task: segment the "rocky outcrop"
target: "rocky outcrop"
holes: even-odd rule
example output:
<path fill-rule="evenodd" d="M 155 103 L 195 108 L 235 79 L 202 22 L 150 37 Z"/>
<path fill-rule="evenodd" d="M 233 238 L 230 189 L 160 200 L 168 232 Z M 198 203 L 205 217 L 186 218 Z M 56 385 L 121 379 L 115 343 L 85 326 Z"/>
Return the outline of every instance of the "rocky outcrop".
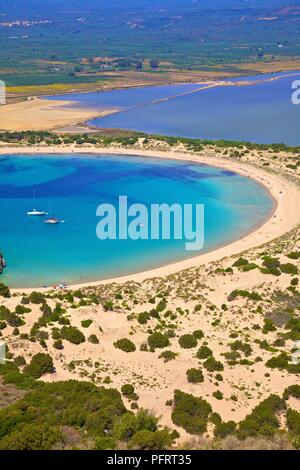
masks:
<path fill-rule="evenodd" d="M 0 273 L 1 275 L 3 271 L 6 266 L 6 263 L 2 253 L 0 251 Z"/>

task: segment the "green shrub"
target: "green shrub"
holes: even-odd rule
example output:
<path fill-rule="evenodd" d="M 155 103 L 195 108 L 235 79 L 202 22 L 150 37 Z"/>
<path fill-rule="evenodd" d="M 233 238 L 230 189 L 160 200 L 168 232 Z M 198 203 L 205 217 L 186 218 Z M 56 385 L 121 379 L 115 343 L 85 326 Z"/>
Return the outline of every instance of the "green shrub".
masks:
<path fill-rule="evenodd" d="M 61 337 L 66 340 L 72 343 L 77 345 L 82 343 L 85 342 L 85 337 L 81 331 L 77 328 L 72 326 L 64 326 L 61 330 Z"/>
<path fill-rule="evenodd" d="M 65 426 L 79 429 L 89 439 L 96 437 L 107 437 L 106 433 L 112 434 L 114 424 L 126 411 L 121 399 L 121 395 L 117 390 L 98 387 L 90 382 L 70 380 L 65 382 L 56 382 L 50 383 L 36 382 L 29 392 L 16 403 L 0 411 L 0 439 L 18 430 L 22 434 L 23 424 L 44 424 L 47 428 L 53 426 L 61 428 Z M 45 447 L 51 449 L 53 444 L 49 443 Z"/>
<path fill-rule="evenodd" d="M 279 268 L 280 264 L 280 262 L 278 258 L 274 258 L 269 256 L 264 256 L 263 259 L 263 266 L 269 269 Z"/>
<path fill-rule="evenodd" d="M 29 298 L 29 302 L 33 304 L 43 304 L 45 301 L 45 295 L 43 293 L 39 293 L 39 292 L 34 291 L 32 292 L 31 292 L 28 298 Z"/>
<path fill-rule="evenodd" d="M 198 329 L 199 330 L 196 330 L 192 333 L 194 337 L 198 340 L 202 340 L 200 339 L 204 338 L 204 332 L 202 330 Z"/>
<path fill-rule="evenodd" d="M 140 430 L 133 436 L 128 445 L 129 449 L 154 450 L 159 450 L 170 449 L 174 443 L 176 436 L 177 438 L 176 432 L 167 430 L 169 429 L 162 429 L 154 432 L 146 430 Z"/>
<path fill-rule="evenodd" d="M 177 353 L 167 350 L 168 351 L 163 351 L 158 357 L 163 359 L 165 363 L 175 359 L 177 355 Z"/>
<path fill-rule="evenodd" d="M 297 275 L 299 271 L 298 270 L 297 266 L 291 263 L 287 263 L 285 264 L 281 264 L 280 267 L 281 272 L 286 274 Z"/>
<path fill-rule="evenodd" d="M 291 259 L 296 260 L 300 259 L 300 251 L 292 251 L 294 252 L 289 252 L 291 253 L 287 254 L 287 257 Z"/>
<path fill-rule="evenodd" d="M 15 309 L 15 313 L 19 315 L 23 315 L 24 314 L 32 312 L 30 308 L 27 308 L 22 305 L 17 305 Z"/>
<path fill-rule="evenodd" d="M 190 369 L 188 369 L 186 373 L 188 382 L 193 383 L 199 383 L 204 381 L 204 379 L 202 371 L 200 369 L 192 368 Z"/>
<path fill-rule="evenodd" d="M 210 372 L 220 372 L 224 370 L 224 368 L 223 364 L 219 361 L 218 361 L 212 356 L 210 356 L 203 364 L 204 367 Z"/>
<path fill-rule="evenodd" d="M 18 451 L 25 450 L 52 450 L 58 441 L 62 441 L 62 435 L 58 427 L 50 426 L 46 424 L 25 423 L 20 429 L 16 429 L 2 439 L 0 441 L 0 450 L 14 450 Z"/>
<path fill-rule="evenodd" d="M 52 310 L 50 306 L 45 302 L 41 305 L 40 309 L 42 312 L 44 317 L 51 317 L 52 313 Z"/>
<path fill-rule="evenodd" d="M 175 389 L 174 396 L 172 417 L 172 421 L 177 425 L 181 427 L 191 434 L 197 434 L 201 435 L 207 431 L 207 427 L 208 419 L 212 411 L 210 404 L 201 398 L 183 392 Z"/>
<path fill-rule="evenodd" d="M 117 348 L 127 353 L 134 352 L 136 349 L 136 347 L 132 341 L 126 338 L 124 338 L 115 342 L 114 345 Z"/>
<path fill-rule="evenodd" d="M 260 270 L 262 274 L 277 276 L 277 277 L 281 275 L 281 271 L 277 268 L 273 267 L 275 268 L 261 268 L 261 270 Z"/>
<path fill-rule="evenodd" d="M 235 267 L 239 267 L 244 266 L 249 264 L 249 261 L 243 258 L 239 258 L 238 260 L 234 262 L 232 266 Z"/>
<path fill-rule="evenodd" d="M 289 409 L 288 410 L 286 415 L 287 421 L 287 426 L 290 432 L 291 432 L 295 435 L 300 436 L 300 413 L 295 410 Z"/>
<path fill-rule="evenodd" d="M 14 364 L 18 367 L 26 365 L 26 362 L 24 357 L 22 356 L 17 356 L 14 360 Z"/>
<path fill-rule="evenodd" d="M 290 396 L 294 397 L 295 398 L 300 398 L 300 385 L 296 384 L 294 385 L 292 385 L 286 388 L 284 392 L 283 397 L 286 400 L 288 400 Z"/>
<path fill-rule="evenodd" d="M 58 350 L 62 350 L 63 348 L 63 346 L 62 339 L 58 339 L 53 342 L 53 347 Z"/>
<path fill-rule="evenodd" d="M 0 296 L 4 297 L 5 298 L 9 298 L 11 296 L 9 288 L 4 284 L 1 281 L 0 284 Z"/>
<path fill-rule="evenodd" d="M 214 398 L 216 398 L 218 400 L 222 400 L 223 398 L 223 393 L 221 391 L 217 390 L 218 391 L 213 392 L 213 394 L 212 394 Z"/>
<path fill-rule="evenodd" d="M 93 344 L 99 344 L 99 340 L 97 336 L 94 334 L 93 334 L 88 337 L 88 341 Z"/>
<path fill-rule="evenodd" d="M 222 438 L 222 439 L 234 433 L 236 429 L 237 425 L 234 421 L 231 421 L 227 422 L 222 422 L 217 424 L 214 430 L 214 436 L 217 438 Z"/>
<path fill-rule="evenodd" d="M 164 348 L 168 346 L 169 346 L 170 342 L 168 336 L 159 332 L 155 332 L 150 335 L 149 335 L 147 340 L 148 342 L 149 347 L 153 350 L 157 348 Z"/>
<path fill-rule="evenodd" d="M 114 439 L 114 438 L 107 436 L 109 437 L 96 437 L 94 444 L 94 450 L 100 451 L 103 450 L 113 450 L 117 448 L 117 443 Z"/>
<path fill-rule="evenodd" d="M 250 263 L 246 265 L 242 267 L 241 266 L 241 271 L 246 272 L 248 272 L 258 268 L 259 266 L 255 263 Z"/>
<path fill-rule="evenodd" d="M 239 297 L 246 298 L 250 300 L 257 301 L 262 300 L 262 299 L 261 295 L 255 292 L 248 292 L 250 291 L 236 289 L 228 295 L 228 301 L 232 301 Z"/>
<path fill-rule="evenodd" d="M 278 413 L 286 408 L 285 402 L 281 398 L 276 395 L 271 395 L 258 405 L 244 420 L 239 423 L 238 431 L 237 431 L 239 439 L 245 439 L 248 437 L 271 437 L 278 431 L 280 424 L 276 415 Z"/>
<path fill-rule="evenodd" d="M 246 357 L 250 356 L 252 352 L 252 348 L 250 344 L 246 343 L 241 342 L 243 341 L 238 340 L 234 341 L 236 342 L 230 343 L 230 347 L 232 351 L 240 351 L 244 353 Z"/>
<path fill-rule="evenodd" d="M 263 334 L 266 334 L 270 332 L 276 331 L 276 327 L 274 323 L 271 319 L 267 318 L 265 318 L 264 321 L 263 329 L 262 330 Z"/>
<path fill-rule="evenodd" d="M 266 363 L 266 367 L 274 369 L 276 368 L 281 369 L 285 369 L 288 365 L 288 356 L 286 352 L 281 352 L 277 357 L 273 357 L 269 360 Z"/>
<path fill-rule="evenodd" d="M 196 356 L 197 358 L 203 360 L 201 359 L 206 359 L 211 356 L 213 355 L 213 354 L 212 350 L 208 347 L 204 345 L 202 346 L 201 346 L 197 352 Z"/>
<path fill-rule="evenodd" d="M 51 373 L 54 371 L 54 367 L 52 358 L 49 354 L 39 353 L 32 357 L 31 362 L 24 368 L 23 373 L 32 377 L 36 379 L 40 378 L 43 374 L 47 373 Z"/>
<path fill-rule="evenodd" d="M 129 397 L 133 395 L 134 393 L 134 386 L 130 384 L 124 384 L 121 388 L 121 392 L 123 396 Z"/>
<path fill-rule="evenodd" d="M 158 304 L 156 307 L 157 312 L 161 312 L 166 309 L 167 305 L 167 303 L 166 299 L 162 299 Z"/>
<path fill-rule="evenodd" d="M 81 326 L 84 328 L 88 328 L 93 322 L 93 320 L 89 319 L 81 321 Z"/>
<path fill-rule="evenodd" d="M 194 335 L 188 334 L 184 334 L 186 335 L 182 335 L 179 339 L 179 345 L 184 349 L 189 349 L 193 348 L 197 346 L 197 340 Z"/>
<path fill-rule="evenodd" d="M 210 415 L 209 421 L 215 425 L 216 426 L 222 423 L 222 421 L 221 417 L 218 413 L 214 412 Z"/>
<path fill-rule="evenodd" d="M 148 411 L 142 409 L 135 415 L 131 412 L 127 412 L 121 416 L 119 420 L 115 423 L 114 428 L 114 434 L 118 440 L 129 441 L 138 431 L 145 430 L 155 432 L 158 427 L 158 420 L 155 416 L 151 415 Z"/>
<path fill-rule="evenodd" d="M 141 312 L 140 314 L 139 312 L 138 318 L 138 322 L 141 324 L 146 324 L 148 321 L 150 317 L 149 313 L 147 312 Z"/>

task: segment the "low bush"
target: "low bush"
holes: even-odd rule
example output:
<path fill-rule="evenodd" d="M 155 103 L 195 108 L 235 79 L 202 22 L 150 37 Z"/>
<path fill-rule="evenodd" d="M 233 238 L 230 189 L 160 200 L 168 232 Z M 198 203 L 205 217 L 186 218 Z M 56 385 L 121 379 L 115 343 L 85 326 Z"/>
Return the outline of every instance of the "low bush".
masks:
<path fill-rule="evenodd" d="M 223 364 L 219 361 L 218 361 L 212 356 L 210 356 L 203 364 L 204 367 L 210 372 L 220 372 L 224 370 L 224 368 Z"/>
<path fill-rule="evenodd" d="M 207 431 L 207 425 L 209 417 L 212 411 L 210 404 L 202 398 L 191 395 L 175 389 L 173 404 L 172 421 L 177 425 L 181 427 L 191 434 L 197 434 L 201 435 Z"/>
<path fill-rule="evenodd" d="M 237 434 L 240 439 L 245 439 L 248 437 L 271 437 L 278 431 L 280 424 L 277 415 L 278 413 L 286 408 L 285 402 L 278 395 L 271 395 L 258 405 L 244 420 L 239 423 Z"/>
<path fill-rule="evenodd" d="M 294 397 L 295 398 L 300 398 L 300 385 L 296 384 L 294 385 L 292 385 L 286 388 L 284 392 L 283 397 L 286 400 L 288 400 L 290 396 Z"/>
<path fill-rule="evenodd" d="M 109 437 L 96 437 L 94 444 L 94 450 L 100 451 L 103 450 L 113 450 L 117 448 L 117 442 L 113 439 L 115 438 L 111 437 L 107 436 Z"/>
<path fill-rule="evenodd" d="M 63 346 L 62 339 L 58 339 L 53 342 L 53 347 L 58 350 L 62 350 L 63 348 Z"/>
<path fill-rule="evenodd" d="M 300 436 L 300 413 L 295 410 L 289 409 L 288 410 L 286 415 L 287 421 L 287 426 L 290 432 L 297 436 Z"/>
<path fill-rule="evenodd" d="M 262 299 L 261 295 L 255 292 L 248 292 L 250 291 L 236 289 L 228 295 L 228 301 L 232 301 L 239 297 L 246 298 L 250 300 L 257 301 L 262 300 Z"/>
<path fill-rule="evenodd" d="M 133 395 L 134 393 L 134 386 L 130 384 L 124 384 L 121 388 L 121 392 L 123 396 L 129 397 Z"/>
<path fill-rule="evenodd" d="M 9 298 L 11 296 L 9 288 L 4 284 L 1 281 L 0 284 L 0 296 L 4 297 L 5 298 Z"/>
<path fill-rule="evenodd" d="M 139 312 L 138 318 L 138 322 L 141 324 L 146 324 L 148 321 L 150 317 L 149 313 L 147 312 L 141 312 L 140 314 Z"/>
<path fill-rule="evenodd" d="M 32 292 L 31 292 L 28 298 L 30 303 L 35 304 L 43 304 L 45 301 L 45 296 L 44 294 L 39 292 L 34 291 Z"/>
<path fill-rule="evenodd" d="M 39 353 L 32 357 L 31 362 L 24 368 L 23 373 L 32 377 L 36 379 L 40 378 L 43 374 L 48 373 L 53 373 L 54 371 L 54 367 L 52 358 L 49 354 Z"/>
<path fill-rule="evenodd" d="M 159 356 L 159 358 L 163 359 L 165 363 L 175 359 L 177 357 L 177 353 L 167 350 L 168 351 L 163 351 Z"/>
<path fill-rule="evenodd" d="M 197 358 L 202 360 L 203 359 L 207 359 L 209 357 L 213 355 L 213 354 L 212 350 L 208 347 L 204 345 L 198 349 L 196 356 Z"/>
<path fill-rule="evenodd" d="M 136 349 L 136 347 L 134 343 L 130 340 L 126 338 L 122 338 L 114 343 L 114 346 L 119 349 L 127 353 L 134 352 Z"/>
<path fill-rule="evenodd" d="M 186 373 L 188 382 L 193 383 L 199 383 L 204 381 L 204 379 L 202 371 L 200 369 L 192 368 L 190 369 L 188 369 Z"/>
<path fill-rule="evenodd" d="M 263 329 L 262 330 L 263 334 L 266 334 L 270 332 L 276 331 L 276 327 L 274 323 L 271 319 L 267 318 L 265 318 L 264 321 Z"/>
<path fill-rule="evenodd" d="M 184 349 L 189 349 L 193 348 L 197 346 L 197 340 L 194 335 L 188 334 L 184 334 L 186 335 L 182 335 L 179 339 L 179 345 Z"/>
<path fill-rule="evenodd" d="M 217 390 L 218 391 L 213 392 L 212 396 L 218 400 L 222 400 L 223 398 L 223 393 L 221 391 Z"/>
<path fill-rule="evenodd" d="M 229 435 L 233 434 L 235 432 L 237 425 L 234 421 L 230 421 L 228 422 L 221 422 L 216 425 L 214 431 L 214 436 L 217 438 L 221 438 L 223 439 Z"/>
<path fill-rule="evenodd" d="M 238 267 L 245 266 L 249 264 L 249 261 L 243 258 L 240 258 L 231 265 L 234 267 Z"/>
<path fill-rule="evenodd" d="M 289 361 L 288 363 L 289 358 L 286 352 L 282 352 L 277 356 L 272 358 L 266 362 L 266 367 L 274 369 L 278 368 L 279 369 L 286 369 L 287 365 L 288 367 Z"/>
<path fill-rule="evenodd" d="M 297 275 L 299 271 L 297 266 L 291 263 L 287 263 L 285 264 L 281 264 L 280 267 L 281 272 L 287 274 L 293 275 Z"/>
<path fill-rule="evenodd" d="M 66 340 L 72 343 L 77 345 L 82 343 L 85 342 L 85 337 L 81 331 L 77 328 L 72 326 L 64 326 L 61 330 L 61 337 Z"/>
<path fill-rule="evenodd" d="M 176 431 L 170 431 L 166 429 L 154 431 L 142 430 L 138 431 L 131 439 L 128 444 L 129 449 L 154 450 L 159 450 L 170 449 L 174 443 L 177 436 Z"/>
<path fill-rule="evenodd" d="M 199 330 L 195 330 L 192 334 L 197 340 L 202 340 L 200 339 L 204 338 L 204 332 L 202 330 L 198 329 Z"/>
<path fill-rule="evenodd" d="M 99 340 L 97 336 L 94 334 L 93 334 L 88 337 L 88 341 L 93 344 L 99 344 Z"/>
<path fill-rule="evenodd" d="M 160 349 L 169 346 L 170 342 L 168 336 L 162 333 L 158 332 L 155 332 L 150 335 L 149 335 L 147 340 L 149 347 L 153 350 L 157 349 L 156 348 Z"/>

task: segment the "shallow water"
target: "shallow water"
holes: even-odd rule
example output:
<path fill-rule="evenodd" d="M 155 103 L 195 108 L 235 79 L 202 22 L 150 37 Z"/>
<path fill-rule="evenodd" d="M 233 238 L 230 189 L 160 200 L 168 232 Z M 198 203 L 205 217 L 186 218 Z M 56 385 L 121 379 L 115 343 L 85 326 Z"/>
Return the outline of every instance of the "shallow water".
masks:
<path fill-rule="evenodd" d="M 200 253 L 184 251 L 184 240 L 148 240 L 100 241 L 96 236 L 96 225 L 99 220 L 96 216 L 96 207 L 102 203 L 117 203 L 119 195 L 127 195 L 129 204 L 142 201 L 148 208 L 153 203 L 205 203 L 205 251 L 237 239 L 264 221 L 273 209 L 273 201 L 267 191 L 253 180 L 219 168 L 185 162 L 127 156 L 54 156 L 46 155 L 41 156 L 4 156 L 0 158 L 0 247 L 8 263 L 8 267 L 0 278 L 11 286 L 38 286 L 51 285 L 62 282 L 74 283 L 105 278 L 142 271 L 186 258 Z M 64 219 L 65 223 L 54 226 L 45 225 L 41 218 L 27 217 L 26 212 L 34 208 L 50 211 L 51 215 Z"/>

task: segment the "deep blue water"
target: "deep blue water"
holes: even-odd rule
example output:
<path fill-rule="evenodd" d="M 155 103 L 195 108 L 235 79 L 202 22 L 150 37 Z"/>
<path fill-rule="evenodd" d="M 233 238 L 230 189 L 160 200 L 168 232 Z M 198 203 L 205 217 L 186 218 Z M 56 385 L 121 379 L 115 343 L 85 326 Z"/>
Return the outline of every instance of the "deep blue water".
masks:
<path fill-rule="evenodd" d="M 117 113 L 92 120 L 89 124 L 101 128 L 121 128 L 151 133 L 194 138 L 218 139 L 248 141 L 259 143 L 285 143 L 291 145 L 300 145 L 299 131 L 300 127 L 300 106 L 293 105 L 291 100 L 292 92 L 292 82 L 300 77 L 300 72 L 285 72 L 275 74 L 269 74 L 230 80 L 250 81 L 263 80 L 275 77 L 283 77 L 277 80 L 245 86 L 223 86 L 211 89 L 198 90 L 199 85 L 192 84 L 130 89 L 74 95 L 61 95 L 52 99 L 70 99 L 81 105 L 100 110 L 109 108 L 120 109 Z M 173 98 L 165 101 L 156 101 L 169 97 Z M 287 73 L 292 75 L 283 78 Z"/>
<path fill-rule="evenodd" d="M 0 248 L 4 253 L 9 266 L 0 278 L 11 286 L 42 286 L 64 282 L 69 283 L 106 278 L 141 271 L 198 254 L 197 252 L 185 252 L 183 240 L 100 241 L 96 236 L 96 225 L 99 220 L 96 216 L 96 207 L 102 203 L 117 203 L 119 195 L 127 195 L 129 204 L 140 201 L 149 207 L 151 203 L 205 203 L 205 251 L 239 238 L 265 219 L 273 209 L 273 201 L 266 190 L 253 180 L 222 169 L 185 162 L 124 156 L 43 156 L 4 156 L 0 158 Z M 40 218 L 27 217 L 26 212 L 31 209 L 48 210 L 49 206 L 51 215 L 64 219 L 65 223 L 54 226 L 45 225 Z"/>

